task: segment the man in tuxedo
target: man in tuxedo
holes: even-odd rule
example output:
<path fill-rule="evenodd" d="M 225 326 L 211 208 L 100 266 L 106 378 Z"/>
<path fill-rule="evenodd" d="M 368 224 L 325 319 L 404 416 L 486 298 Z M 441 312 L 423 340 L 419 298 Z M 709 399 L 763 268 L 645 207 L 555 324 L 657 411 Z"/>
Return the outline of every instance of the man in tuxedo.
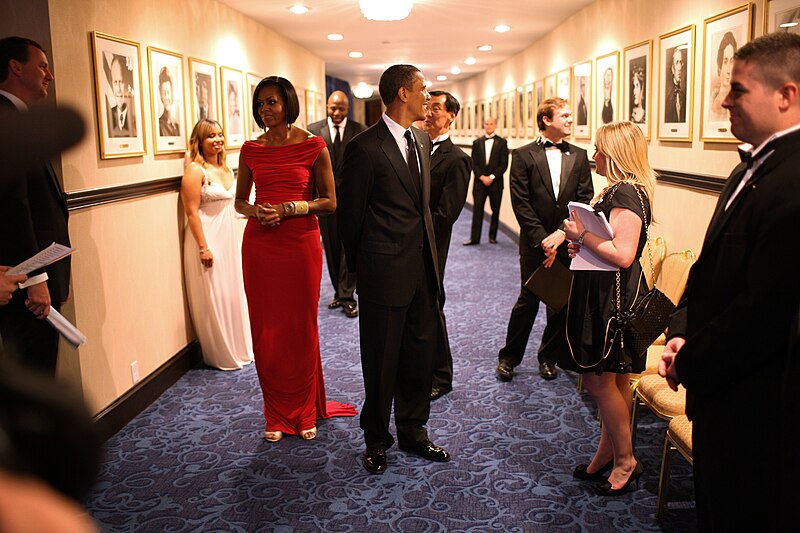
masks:
<path fill-rule="evenodd" d="M 6 182 L 6 188 L 0 196 L 0 227 L 5 228 L 0 246 L 0 265 L 16 265 L 55 242 L 70 246 L 67 224 L 68 215 L 65 195 L 50 162 L 31 166 Z M 20 290 L 14 293 L 9 304 L 0 308 L 0 334 L 3 340 L 5 357 L 15 358 L 22 364 L 51 375 L 55 375 L 58 347 L 58 334 L 44 319 L 49 315 L 51 305 L 57 311 L 69 295 L 70 261 L 67 257 L 39 271 L 33 272 Z M 0 109 L 17 114 L 19 122 L 23 122 L 29 106 L 46 97 L 50 83 L 53 79 L 45 53 L 40 45 L 31 40 L 19 37 L 0 39 Z"/>
<path fill-rule="evenodd" d="M 412 65 L 393 65 L 384 71 L 379 82 L 379 91 L 386 110 L 379 121 L 352 140 L 345 149 L 339 198 L 340 230 L 349 269 L 356 272 L 360 308 L 359 325 L 361 358 L 366 396 L 360 420 L 366 444 L 363 465 L 370 473 L 382 474 L 386 469 L 386 451 L 394 442 L 388 428 L 393 401 L 399 448 L 429 460 L 443 462 L 450 461 L 450 453 L 430 441 L 425 426 L 429 418 L 433 363 L 439 340 L 438 294 L 439 280 L 433 224 L 429 207 L 431 142 L 427 134 L 411 126 L 413 121 L 424 119 L 428 97 L 423 74 Z"/>
<path fill-rule="evenodd" d="M 475 177 L 473 187 L 473 213 L 470 239 L 464 242 L 464 246 L 480 244 L 485 203 L 488 195 L 492 212 L 489 230 L 489 242 L 496 245 L 503 186 L 503 176 L 508 166 L 508 152 L 507 141 L 495 134 L 497 123 L 496 118 L 487 118 L 485 125 L 486 135 L 474 140 L 472 147 L 472 164 Z"/>
<path fill-rule="evenodd" d="M 115 99 L 108 111 L 109 131 L 109 136 L 114 138 L 121 137 L 136 137 L 136 132 L 134 109 L 131 99 L 131 90 L 132 80 L 126 78 L 123 72 L 123 61 L 124 57 L 119 55 L 114 54 L 110 67 L 110 75 L 112 91 Z"/>
<path fill-rule="evenodd" d="M 578 76 L 580 92 L 579 95 L 579 101 L 577 109 L 577 120 L 576 122 L 578 126 L 588 126 L 588 116 L 587 107 L 585 101 L 586 76 Z"/>
<path fill-rule="evenodd" d="M 667 95 L 665 101 L 665 123 L 682 123 L 686 122 L 686 92 L 683 86 L 684 49 L 680 47 L 676 47 L 673 52 L 671 64 L 667 79 L 671 80 L 667 89 Z"/>
<path fill-rule="evenodd" d="M 319 224 L 329 273 L 334 291 L 334 297 L 328 305 L 329 309 L 341 308 L 347 317 L 353 318 L 358 316 L 358 309 L 354 295 L 356 284 L 356 274 L 348 271 L 345 252 L 339 232 L 338 213 L 319 217 Z M 365 125 L 347 118 L 349 110 L 349 99 L 343 91 L 333 91 L 329 97 L 327 103 L 327 119 L 310 124 L 308 128 L 310 132 L 322 137 L 325 141 L 331 156 L 337 190 L 342 178 L 342 165 L 345 146 L 357 135 L 366 129 Z M 341 200 L 341 196 L 337 191 L 337 198 Z"/>
<path fill-rule="evenodd" d="M 782 432 L 793 431 L 800 416 L 794 407 L 781 413 L 782 398 L 781 373 L 791 366 L 787 360 L 798 329 L 793 319 L 800 305 L 800 280 L 793 250 L 800 223 L 800 74 L 800 36 L 789 33 L 774 33 L 754 40 L 735 52 L 730 90 L 721 106 L 730 112 L 731 132 L 750 146 L 743 146 L 743 160 L 727 180 L 709 224 L 700 255 L 690 272 L 682 298 L 672 317 L 659 371 L 674 389 L 681 382 L 687 391 L 687 414 L 693 422 L 693 463 L 699 527 L 702 531 L 766 530 L 783 532 L 794 519 L 797 510 L 782 507 L 781 476 L 792 480 L 791 494 L 797 495 L 798 462 L 781 462 Z M 791 453 L 796 457 L 796 440 Z"/>
<path fill-rule="evenodd" d="M 551 98 L 544 101 L 537 110 L 537 123 L 541 133 L 541 139 L 516 150 L 513 157 L 510 178 L 512 207 L 520 226 L 519 248 L 521 280 L 523 284 L 538 267 L 550 268 L 557 260 L 568 269 L 569 261 L 563 223 L 568 216 L 568 201 L 587 203 L 593 198 L 593 185 L 586 151 L 563 140 L 571 134 L 573 121 L 571 108 L 565 99 Z M 540 300 L 523 286 L 511 313 L 505 345 L 500 351 L 496 372 L 498 379 L 509 382 L 513 377 L 513 369 L 521 363 L 539 307 Z M 567 350 L 565 329 L 566 307 L 557 313 L 548 308 L 547 322 L 538 351 L 539 368 L 541 377 L 549 380 L 557 377 L 556 362 L 560 354 Z"/>
<path fill-rule="evenodd" d="M 443 308 L 445 302 L 444 275 L 453 225 L 458 218 L 465 204 L 471 168 L 471 161 L 468 155 L 450 140 L 450 127 L 460 110 L 460 105 L 457 99 L 447 92 L 441 91 L 432 91 L 423 127 L 430 137 L 433 144 L 433 152 L 431 156 L 431 189 L 429 205 L 433 220 L 436 243 L 440 284 L 442 288 L 439 304 L 439 315 L 442 327 L 440 339 L 440 348 L 436 351 L 431 399 L 435 400 L 452 390 L 453 364 Z"/>
<path fill-rule="evenodd" d="M 166 137 L 180 136 L 180 127 L 179 123 L 172 114 L 173 106 L 173 84 L 171 74 L 166 66 L 159 71 L 159 96 L 164 109 L 159 119 L 159 136 Z"/>

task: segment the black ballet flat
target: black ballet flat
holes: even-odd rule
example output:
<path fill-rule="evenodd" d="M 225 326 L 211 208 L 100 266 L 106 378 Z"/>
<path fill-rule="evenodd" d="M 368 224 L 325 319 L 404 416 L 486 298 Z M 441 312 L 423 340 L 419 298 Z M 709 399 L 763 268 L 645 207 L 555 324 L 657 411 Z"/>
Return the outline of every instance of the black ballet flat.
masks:
<path fill-rule="evenodd" d="M 632 486 L 639 478 L 642 474 L 644 469 L 641 462 L 637 462 L 637 464 L 624 485 L 618 489 L 613 489 L 611 483 L 607 480 L 601 481 L 596 488 L 596 494 L 603 496 L 616 496 L 628 493 L 633 490 Z"/>
<path fill-rule="evenodd" d="M 589 481 L 599 481 L 604 479 L 604 475 L 613 469 L 613 458 L 597 472 L 591 473 L 587 472 L 589 464 L 578 465 L 573 472 L 573 477 L 577 479 Z"/>

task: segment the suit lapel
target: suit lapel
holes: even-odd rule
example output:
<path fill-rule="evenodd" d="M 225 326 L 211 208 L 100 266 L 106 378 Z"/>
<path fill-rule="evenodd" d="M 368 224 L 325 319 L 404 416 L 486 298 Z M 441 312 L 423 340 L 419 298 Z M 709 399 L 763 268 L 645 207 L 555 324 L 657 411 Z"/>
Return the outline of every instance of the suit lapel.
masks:
<path fill-rule="evenodd" d="M 450 150 L 452 146 L 452 142 L 448 139 L 439 144 L 437 149 L 431 154 L 431 174 L 437 166 L 443 161 L 447 158 L 447 154 Z"/>
<path fill-rule="evenodd" d="M 322 136 L 328 146 L 332 147 L 333 143 L 333 139 L 331 137 L 329 127 L 327 121 L 325 121 L 320 129 L 321 136 Z"/>
<path fill-rule="evenodd" d="M 572 172 L 576 158 L 576 152 L 570 148 L 569 153 L 562 153 L 561 170 L 561 177 L 559 191 L 559 199 L 567 188 L 566 186 L 570 180 L 574 178 Z M 551 181 L 551 189 L 552 187 L 552 179 Z"/>
<path fill-rule="evenodd" d="M 544 187 L 549 193 L 554 202 L 556 200 L 552 184 L 552 180 L 546 155 L 544 150 L 541 146 L 537 145 L 531 149 L 531 155 L 535 164 L 539 171 L 538 173 Z"/>
<path fill-rule="evenodd" d="M 486 161 L 485 152 L 485 144 L 486 140 L 484 136 L 478 139 L 479 147 L 479 157 L 478 161 L 482 163 L 482 167 L 485 168 L 488 166 L 488 162 Z"/>
<path fill-rule="evenodd" d="M 382 118 L 380 124 L 377 131 L 379 139 L 381 140 L 381 148 L 398 177 L 403 187 L 417 205 L 419 202 L 420 196 L 417 191 L 417 187 L 413 183 L 408 166 L 394 138 Z"/>
<path fill-rule="evenodd" d="M 418 155 L 420 162 L 421 184 L 421 200 L 420 211 L 424 212 L 424 206 L 428 205 L 430 198 L 430 177 L 431 169 L 430 146 L 426 149 L 425 139 L 429 140 L 428 135 L 422 131 L 412 127 L 411 129 L 417 144 Z"/>

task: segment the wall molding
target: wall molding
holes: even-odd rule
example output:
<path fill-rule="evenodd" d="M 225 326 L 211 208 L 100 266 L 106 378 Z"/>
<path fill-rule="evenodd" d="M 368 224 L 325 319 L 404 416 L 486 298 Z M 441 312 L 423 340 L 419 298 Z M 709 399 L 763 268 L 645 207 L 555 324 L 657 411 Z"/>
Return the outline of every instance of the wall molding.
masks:
<path fill-rule="evenodd" d="M 103 442 L 109 439 L 157 399 L 188 371 L 196 366 L 201 362 L 202 358 L 199 342 L 195 340 L 186 346 L 162 365 L 155 371 L 140 381 L 136 385 L 94 417 L 93 422 L 97 433 Z"/>
<path fill-rule="evenodd" d="M 67 193 L 67 205 L 69 210 L 75 210 L 159 194 L 179 191 L 182 176 L 174 177 L 123 185 L 88 189 Z"/>

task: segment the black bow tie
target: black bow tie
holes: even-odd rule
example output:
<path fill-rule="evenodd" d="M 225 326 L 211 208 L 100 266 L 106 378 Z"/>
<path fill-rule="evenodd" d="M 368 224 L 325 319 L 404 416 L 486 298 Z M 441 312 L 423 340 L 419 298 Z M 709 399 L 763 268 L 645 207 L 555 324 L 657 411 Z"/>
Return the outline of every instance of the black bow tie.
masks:
<path fill-rule="evenodd" d="M 775 139 L 768 143 L 754 156 L 752 150 L 748 151 L 741 148 L 737 148 L 741 161 L 746 164 L 747 169 L 752 168 L 755 163 L 762 159 L 772 151 L 776 147 L 776 142 L 780 139 Z"/>
<path fill-rule="evenodd" d="M 554 143 L 550 140 L 546 140 L 543 145 L 545 149 L 553 147 L 556 148 L 565 153 L 568 153 L 570 147 L 564 142 Z"/>

